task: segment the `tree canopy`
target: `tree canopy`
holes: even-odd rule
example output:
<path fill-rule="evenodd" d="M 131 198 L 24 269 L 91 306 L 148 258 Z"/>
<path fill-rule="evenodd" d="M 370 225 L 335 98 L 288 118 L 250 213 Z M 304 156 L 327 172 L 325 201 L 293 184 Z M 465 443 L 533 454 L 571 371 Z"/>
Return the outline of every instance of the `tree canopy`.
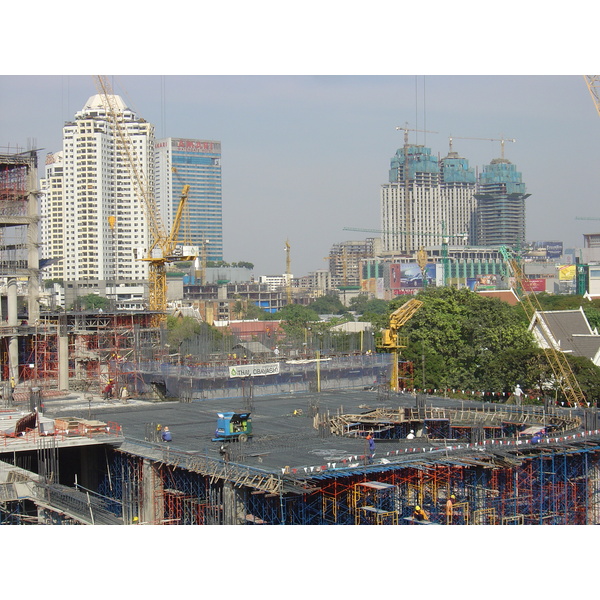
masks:
<path fill-rule="evenodd" d="M 497 299 L 482 296 L 467 289 L 433 288 L 420 293 L 418 297 L 424 304 L 402 330 L 400 335 L 409 336 L 410 343 L 401 355 L 415 365 L 415 385 L 431 388 L 451 388 L 512 393 L 517 383 L 524 389 L 541 391 L 541 382 L 547 379 L 548 366 L 532 335 L 528 330 L 528 322 L 521 308 L 512 306 Z M 390 313 L 406 301 L 402 299 L 390 302 Z M 592 371 L 599 371 L 592 364 Z"/>

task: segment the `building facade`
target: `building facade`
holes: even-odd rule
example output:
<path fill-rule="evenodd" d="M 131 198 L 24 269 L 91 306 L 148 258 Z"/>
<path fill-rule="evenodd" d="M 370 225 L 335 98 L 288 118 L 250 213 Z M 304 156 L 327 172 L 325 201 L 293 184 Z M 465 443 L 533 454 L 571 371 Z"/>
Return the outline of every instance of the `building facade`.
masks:
<path fill-rule="evenodd" d="M 381 251 L 381 242 L 380 238 L 368 238 L 365 240 L 359 240 L 347 241 L 335 244 L 331 248 L 329 256 L 329 271 L 331 275 L 332 284 L 337 287 L 356 287 L 360 286 L 362 261 L 376 257 Z"/>
<path fill-rule="evenodd" d="M 531 195 L 526 193 L 526 188 L 522 180 L 521 173 L 516 170 L 516 166 L 505 158 L 493 159 L 490 164 L 485 166 L 478 179 L 478 190 L 475 196 L 477 203 L 477 211 L 475 243 L 482 246 L 494 246 L 505 245 L 515 248 L 523 248 L 526 240 L 525 217 L 526 217 L 525 200 Z"/>
<path fill-rule="evenodd" d="M 474 170 L 469 166 L 468 161 L 452 151 L 445 157 L 439 160 L 431 155 L 431 149 L 421 145 L 404 144 L 391 160 L 388 183 L 382 185 L 380 198 L 383 250 L 387 252 L 412 255 L 422 247 L 440 245 L 445 239 L 456 245 L 466 245 L 473 236 L 476 202 L 474 198 L 476 179 Z"/>
<path fill-rule="evenodd" d="M 121 127 L 130 143 L 127 150 L 121 145 L 100 94 L 91 97 L 76 115 L 74 121 L 66 123 L 63 129 L 63 151 L 48 155 L 46 176 L 40 210 L 44 218 L 42 228 L 42 255 L 50 264 L 45 274 L 45 278 L 59 278 L 65 281 L 106 281 L 108 289 L 120 280 L 134 281 L 148 279 L 148 264 L 141 260 L 151 245 L 144 201 L 135 181 L 140 181 L 147 194 L 153 194 L 154 179 L 153 174 L 154 127 L 128 108 L 119 96 L 112 96 L 112 105 L 117 108 Z M 131 175 L 130 155 L 134 161 L 139 178 Z"/>
<path fill-rule="evenodd" d="M 156 200 L 166 229 L 170 232 L 184 185 L 190 185 L 187 197 L 185 215 L 180 228 L 179 239 L 200 249 L 201 260 L 219 261 L 223 259 L 222 187 L 221 170 L 221 145 L 219 141 L 176 138 L 157 139 L 155 153 Z"/>

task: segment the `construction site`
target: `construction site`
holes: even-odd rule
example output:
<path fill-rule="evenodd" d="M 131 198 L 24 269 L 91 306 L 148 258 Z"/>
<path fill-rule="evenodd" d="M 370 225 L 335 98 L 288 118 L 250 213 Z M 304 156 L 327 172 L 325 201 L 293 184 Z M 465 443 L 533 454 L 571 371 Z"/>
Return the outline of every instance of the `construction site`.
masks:
<path fill-rule="evenodd" d="M 38 307 L 39 259 L 36 252 L 35 153 L 27 153 L 2 160 L 2 275 L 7 283 L 2 295 L 0 337 L 2 360 L 2 411 L 0 415 L 0 520 L 3 524 L 138 524 L 205 525 L 224 524 L 439 525 L 594 524 L 600 520 L 600 438 L 596 411 L 574 401 L 569 408 L 548 405 L 536 407 L 454 400 L 412 393 L 410 368 L 399 359 L 399 330 L 421 305 L 414 299 L 393 315 L 383 337 L 383 352 L 325 356 L 280 356 L 277 362 L 256 362 L 211 347 L 196 350 L 195 362 L 183 361 L 167 347 L 160 304 L 147 311 L 40 312 Z M 424 508 L 430 518 L 417 522 L 412 516 L 416 505 Z M 112 397 L 102 397 L 102 388 L 110 380 L 115 387 Z M 443 510 L 450 496 L 455 500 L 452 518 Z M 168 426 L 172 439 L 165 443 L 160 434 Z M 22 230 L 9 243 L 7 231 Z M 16 259 L 25 249 L 27 260 Z"/>
<path fill-rule="evenodd" d="M 0 340 L 2 394 L 0 417 L 0 524 L 183 525 L 581 525 L 600 523 L 600 433 L 596 407 L 589 408 L 561 353 L 547 347 L 548 361 L 565 385 L 567 407 L 548 402 L 538 406 L 460 400 L 414 392 L 410 365 L 402 363 L 400 329 L 422 304 L 412 299 L 391 315 L 379 352 L 325 353 L 296 349 L 266 360 L 235 352 L 236 339 L 217 349 L 210 341 L 195 349 L 193 360 L 183 359 L 182 348 L 169 348 L 166 327 L 166 263 L 187 257 L 176 251 L 178 229 L 188 189 L 184 187 L 172 231 L 166 235 L 160 222 L 150 223 L 156 251 L 149 254 L 149 299 L 147 311 L 40 311 L 41 262 L 38 254 L 37 155 L 32 151 L 0 156 L 0 278 L 2 282 Z M 517 281 L 524 277 L 510 252 L 503 251 Z M 116 115 L 109 91 L 103 88 L 109 114 Z M 427 518 L 415 518 L 416 506 L 426 510 Z M 530 294 L 524 305 L 534 311 Z M 141 189 L 140 201 L 149 202 Z"/>

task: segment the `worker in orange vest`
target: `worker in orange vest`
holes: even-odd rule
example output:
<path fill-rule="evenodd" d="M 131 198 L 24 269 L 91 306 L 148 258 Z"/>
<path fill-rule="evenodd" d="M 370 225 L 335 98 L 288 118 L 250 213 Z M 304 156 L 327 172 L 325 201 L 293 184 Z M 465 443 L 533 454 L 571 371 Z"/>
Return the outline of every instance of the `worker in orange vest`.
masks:
<path fill-rule="evenodd" d="M 453 524 L 453 506 L 456 499 L 454 495 L 451 495 L 448 499 L 446 503 L 445 511 L 446 517 L 446 523 L 449 524 Z"/>

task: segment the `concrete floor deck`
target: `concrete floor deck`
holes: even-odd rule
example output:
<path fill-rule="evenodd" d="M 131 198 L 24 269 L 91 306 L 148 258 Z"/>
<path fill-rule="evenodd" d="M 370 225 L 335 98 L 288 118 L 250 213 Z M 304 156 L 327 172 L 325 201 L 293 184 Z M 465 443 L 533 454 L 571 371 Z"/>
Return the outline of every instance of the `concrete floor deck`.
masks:
<path fill-rule="evenodd" d="M 313 420 L 308 416 L 311 406 L 317 405 L 321 414 L 356 414 L 379 408 L 416 407 L 416 400 L 412 395 L 399 394 L 383 399 L 373 390 L 345 390 L 253 398 L 252 418 L 254 438 L 243 444 L 235 442 L 229 445 L 232 461 L 267 470 L 281 471 L 287 467 L 294 469 L 308 469 L 334 463 L 339 466 L 366 465 L 368 447 L 365 438 L 351 438 L 327 435 L 323 437 L 313 426 Z M 72 416 L 117 422 L 122 426 L 125 439 L 132 442 L 139 441 L 147 444 L 149 431 L 158 423 L 172 430 L 173 440 L 168 446 L 174 451 L 220 458 L 218 442 L 211 441 L 214 435 L 218 413 L 226 411 L 243 412 L 247 410 L 243 399 L 229 400 L 207 400 L 188 403 L 172 402 L 148 402 L 135 399 L 126 404 L 109 404 L 96 396 L 90 401 L 75 395 L 68 399 L 46 401 L 45 416 Z M 433 449 L 440 446 L 422 438 L 413 440 L 376 440 L 376 452 L 374 462 L 381 462 L 413 448 Z M 475 401 L 460 401 L 436 398 L 427 400 L 427 406 L 442 406 L 450 408 L 482 407 L 482 403 Z M 292 414 L 299 410 L 303 411 L 299 417 Z M 159 442 L 157 449 L 167 445 Z"/>

